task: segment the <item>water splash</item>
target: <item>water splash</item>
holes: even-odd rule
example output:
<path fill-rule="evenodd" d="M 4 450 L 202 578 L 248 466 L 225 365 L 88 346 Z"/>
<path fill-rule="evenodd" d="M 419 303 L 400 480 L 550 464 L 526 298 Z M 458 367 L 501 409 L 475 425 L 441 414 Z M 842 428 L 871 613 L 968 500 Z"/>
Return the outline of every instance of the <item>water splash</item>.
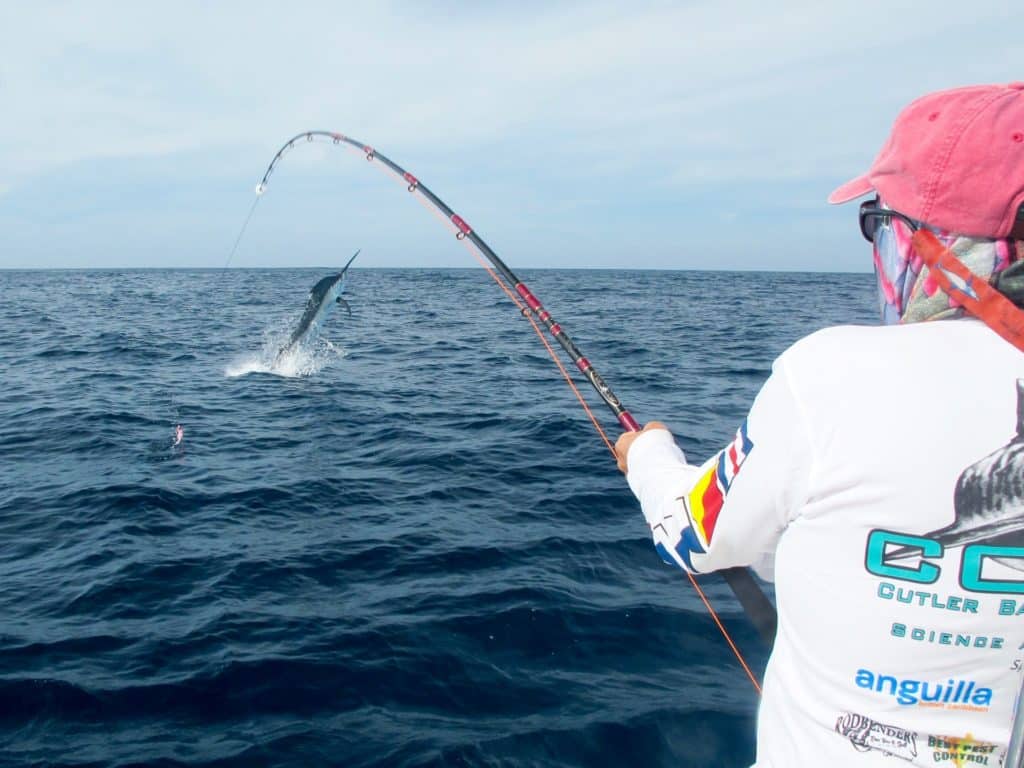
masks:
<path fill-rule="evenodd" d="M 335 360 L 345 357 L 347 353 L 344 349 L 319 336 L 314 336 L 280 354 L 290 334 L 290 324 L 284 324 L 264 331 L 262 347 L 258 352 L 245 354 L 232 361 L 224 370 L 225 377 L 233 378 L 253 373 L 267 373 L 288 378 L 299 378 L 313 376 Z"/>

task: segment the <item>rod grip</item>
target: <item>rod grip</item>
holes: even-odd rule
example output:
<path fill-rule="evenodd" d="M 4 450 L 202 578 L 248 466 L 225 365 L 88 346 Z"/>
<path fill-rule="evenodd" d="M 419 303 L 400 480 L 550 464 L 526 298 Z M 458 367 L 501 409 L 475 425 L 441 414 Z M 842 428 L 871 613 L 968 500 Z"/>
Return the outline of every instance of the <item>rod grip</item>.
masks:
<path fill-rule="evenodd" d="M 623 411 L 618 416 L 618 420 L 623 429 L 628 432 L 637 432 L 641 431 L 640 425 L 628 411 Z"/>

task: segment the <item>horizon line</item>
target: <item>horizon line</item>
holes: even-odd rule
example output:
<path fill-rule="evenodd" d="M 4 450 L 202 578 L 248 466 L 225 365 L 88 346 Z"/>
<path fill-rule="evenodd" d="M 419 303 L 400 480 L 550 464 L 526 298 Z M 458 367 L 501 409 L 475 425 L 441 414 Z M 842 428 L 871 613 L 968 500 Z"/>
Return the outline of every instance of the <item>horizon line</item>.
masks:
<path fill-rule="evenodd" d="M 337 270 L 337 265 L 321 266 L 261 266 L 239 267 L 159 266 L 123 266 L 85 267 L 60 266 L 52 267 L 0 267 L 0 272 L 37 272 L 140 271 L 197 271 L 204 272 L 296 270 Z M 746 269 L 655 267 L 541 267 L 519 266 L 517 270 L 546 271 L 608 271 L 641 272 L 763 273 L 775 274 L 831 274 L 872 275 L 871 269 L 862 271 L 826 269 L 821 270 L 777 268 L 771 269 L 750 268 Z M 351 267 L 352 271 L 362 270 L 373 271 L 424 270 L 464 271 L 483 270 L 478 266 L 418 266 L 414 267 L 392 266 L 364 267 Z"/>

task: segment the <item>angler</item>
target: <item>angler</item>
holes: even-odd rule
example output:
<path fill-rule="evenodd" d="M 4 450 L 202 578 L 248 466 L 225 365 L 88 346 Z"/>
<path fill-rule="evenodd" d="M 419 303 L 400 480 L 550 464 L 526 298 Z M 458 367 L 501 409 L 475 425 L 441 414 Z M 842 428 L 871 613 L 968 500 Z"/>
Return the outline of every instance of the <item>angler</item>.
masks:
<path fill-rule="evenodd" d="M 732 444 L 702 464 L 689 462 L 664 425 L 656 422 L 618 439 L 618 456 L 664 560 L 689 572 L 753 566 L 775 583 L 780 627 L 765 675 L 758 725 L 757 766 L 884 766 L 896 755 L 916 765 L 933 765 L 933 754 L 917 748 L 950 737 L 970 736 L 992 747 L 993 761 L 1019 768 L 1024 718 L 1012 726 L 1020 685 L 1020 620 L 997 609 L 996 596 L 1018 596 L 1024 540 L 1024 83 L 953 89 L 921 97 L 903 110 L 870 170 L 834 191 L 828 201 L 839 204 L 870 194 L 859 210 L 860 232 L 871 245 L 884 326 L 827 328 L 800 340 L 779 357 Z M 881 578 L 931 585 L 913 605 L 894 599 Z M 913 628 L 922 621 L 941 621 L 936 642 L 906 642 L 925 635 Z M 951 638 L 986 638 L 965 648 Z M 942 605 L 923 598 L 942 594 Z"/>

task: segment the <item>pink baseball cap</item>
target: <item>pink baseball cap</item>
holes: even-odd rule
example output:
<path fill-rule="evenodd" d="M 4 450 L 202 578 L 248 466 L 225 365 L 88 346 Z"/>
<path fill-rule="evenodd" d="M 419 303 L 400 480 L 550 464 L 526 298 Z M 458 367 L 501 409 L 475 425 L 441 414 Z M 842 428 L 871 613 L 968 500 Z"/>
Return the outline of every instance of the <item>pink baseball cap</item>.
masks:
<path fill-rule="evenodd" d="M 878 193 L 889 206 L 915 219 L 954 233 L 989 238 L 1024 237 L 1024 82 L 1003 85 L 983 85 L 958 88 L 925 95 L 911 103 L 897 117 L 891 133 L 868 172 L 851 180 L 832 192 L 827 201 L 834 204 L 844 203 L 873 191 Z"/>

